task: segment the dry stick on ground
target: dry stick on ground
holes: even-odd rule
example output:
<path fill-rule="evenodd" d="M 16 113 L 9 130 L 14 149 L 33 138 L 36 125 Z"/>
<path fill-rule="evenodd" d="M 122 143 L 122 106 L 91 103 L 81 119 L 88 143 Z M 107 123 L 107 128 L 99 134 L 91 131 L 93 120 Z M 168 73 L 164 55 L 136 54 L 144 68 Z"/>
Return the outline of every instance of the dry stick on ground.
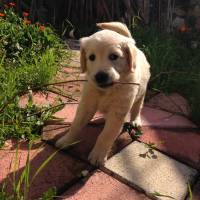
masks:
<path fill-rule="evenodd" d="M 14 96 L 5 103 L 0 109 L 0 113 L 3 112 L 4 109 L 18 96 L 22 96 L 28 93 L 28 91 L 33 90 L 37 91 L 42 90 L 43 87 L 45 87 L 53 85 L 59 85 L 63 83 L 68 83 L 75 82 L 78 80 L 73 80 L 69 81 L 65 81 L 57 83 L 47 84 L 43 84 L 45 85 L 35 87 L 22 91 L 17 92 Z M 73 98 L 66 95 L 61 94 L 51 90 L 52 89 L 47 89 L 45 90 L 62 96 L 63 96 L 71 100 L 76 101 L 77 101 L 77 100 Z M 84 79 L 83 81 L 85 81 Z"/>
<path fill-rule="evenodd" d="M 175 74 L 173 73 L 182 74 L 188 74 L 188 72 L 178 71 L 169 71 L 167 72 L 161 72 L 156 75 L 150 79 L 150 83 L 151 82 L 160 77 L 161 75 L 166 74 Z M 164 93 L 165 92 L 159 91 L 162 92 L 166 97 L 167 98 L 168 98 L 171 103 L 172 101 L 172 105 L 173 104 L 181 111 L 179 112 L 174 112 L 172 113 L 177 114 L 188 118 L 188 117 L 183 111 L 181 107 L 172 99 Z M 168 110 L 162 108 L 161 110 L 168 111 Z"/>
<path fill-rule="evenodd" d="M 7 100 L 7 101 L 0 109 L 0 113 L 3 112 L 4 109 L 14 100 L 17 96 L 21 96 L 27 93 L 28 91 L 28 90 L 25 92 L 21 91 L 15 94 L 11 99 Z"/>
<path fill-rule="evenodd" d="M 77 63 L 80 63 L 80 61 L 69 58 L 69 60 Z"/>
<path fill-rule="evenodd" d="M 63 106 L 67 104 L 71 104 L 68 102 L 64 103 L 61 103 L 57 105 L 51 107 L 37 112 L 30 115 L 29 116 L 29 117 L 40 114 L 44 112 L 46 112 L 55 108 L 57 108 Z"/>
<path fill-rule="evenodd" d="M 51 89 L 46 89 L 46 91 L 59 95 L 69 99 L 69 100 L 76 101 L 77 103 L 78 100 L 68 96 L 69 95 L 66 95 Z"/>
<path fill-rule="evenodd" d="M 188 72 L 178 71 L 168 71 L 164 72 L 161 72 L 155 75 L 154 77 L 150 78 L 150 82 L 154 81 L 156 79 L 160 76 L 164 74 L 171 74 L 175 73 L 180 74 L 188 74 Z"/>
<path fill-rule="evenodd" d="M 64 81 L 51 83 L 45 84 L 41 86 L 40 87 L 40 88 L 43 87 L 51 86 L 56 85 L 60 85 L 69 83 L 80 82 L 85 82 L 88 80 L 67 80 L 69 81 Z M 33 89 L 34 89 L 34 88 L 33 87 Z"/>

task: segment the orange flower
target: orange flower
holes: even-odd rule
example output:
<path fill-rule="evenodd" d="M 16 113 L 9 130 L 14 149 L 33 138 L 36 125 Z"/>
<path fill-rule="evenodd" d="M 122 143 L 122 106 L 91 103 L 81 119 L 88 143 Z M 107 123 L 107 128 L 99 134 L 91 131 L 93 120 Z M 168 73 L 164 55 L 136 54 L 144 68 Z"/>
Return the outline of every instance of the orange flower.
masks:
<path fill-rule="evenodd" d="M 4 13 L 0 13 L 0 17 L 5 17 L 5 14 Z"/>
<path fill-rule="evenodd" d="M 185 32 L 188 32 L 188 29 L 185 25 L 183 26 L 178 30 L 183 33 Z"/>
<path fill-rule="evenodd" d="M 28 12 L 24 12 L 22 13 L 23 17 L 28 17 L 29 15 L 29 13 Z"/>
<path fill-rule="evenodd" d="M 29 20 L 25 19 L 24 22 L 24 24 L 28 25 L 31 24 L 31 20 Z"/>
<path fill-rule="evenodd" d="M 8 5 L 11 7 L 15 7 L 16 5 L 16 3 L 12 2 L 11 1 Z"/>
<path fill-rule="evenodd" d="M 45 26 L 41 25 L 40 24 L 40 28 L 39 26 L 40 31 L 44 31 L 45 30 Z"/>

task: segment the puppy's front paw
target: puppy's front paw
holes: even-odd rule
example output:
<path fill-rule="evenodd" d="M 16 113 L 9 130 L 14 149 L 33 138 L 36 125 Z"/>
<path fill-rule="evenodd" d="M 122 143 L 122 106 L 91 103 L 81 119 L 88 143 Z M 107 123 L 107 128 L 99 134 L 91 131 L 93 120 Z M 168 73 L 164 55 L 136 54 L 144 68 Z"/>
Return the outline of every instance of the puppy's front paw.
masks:
<path fill-rule="evenodd" d="M 139 117 L 138 116 L 135 120 L 130 122 L 134 127 L 141 127 L 142 125 L 141 118 Z"/>
<path fill-rule="evenodd" d="M 88 159 L 89 160 L 91 164 L 98 166 L 100 165 L 104 165 L 104 164 L 107 159 L 108 149 L 103 147 L 103 145 L 100 149 L 96 144 L 95 146 L 90 153 Z"/>

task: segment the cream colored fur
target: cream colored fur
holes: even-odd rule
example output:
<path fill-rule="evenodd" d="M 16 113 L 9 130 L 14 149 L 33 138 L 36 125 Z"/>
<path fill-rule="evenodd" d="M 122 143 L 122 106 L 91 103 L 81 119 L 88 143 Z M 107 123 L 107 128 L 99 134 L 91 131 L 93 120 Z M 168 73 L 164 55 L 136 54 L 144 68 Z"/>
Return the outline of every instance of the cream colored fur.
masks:
<path fill-rule="evenodd" d="M 83 72 L 86 72 L 87 81 L 84 86 L 80 103 L 74 120 L 68 133 L 56 142 L 56 146 L 60 148 L 79 139 L 77 136 L 82 129 L 92 118 L 97 110 L 105 114 L 105 118 L 106 120 L 104 129 L 97 139 L 96 143 L 90 153 L 88 158 L 91 163 L 96 165 L 103 164 L 106 160 L 109 152 L 115 140 L 119 136 L 126 118 L 129 112 L 131 113 L 131 123 L 141 125 L 140 113 L 143 103 L 150 74 L 149 70 L 150 66 L 146 59 L 145 54 L 136 47 L 135 42 L 130 33 L 125 25 L 117 22 L 116 22 L 98 24 L 98 26 L 107 30 L 102 30 L 90 36 L 81 39 L 81 57 L 80 59 Z M 108 83 L 112 83 L 113 85 L 106 87 L 99 86 L 95 78 L 98 72 L 103 72 L 109 76 Z M 117 55 L 117 59 L 113 60 L 109 59 L 111 54 Z M 127 84 L 119 84 L 122 83 L 138 83 L 141 85 Z M 95 60 L 91 59 L 91 55 L 95 55 Z"/>

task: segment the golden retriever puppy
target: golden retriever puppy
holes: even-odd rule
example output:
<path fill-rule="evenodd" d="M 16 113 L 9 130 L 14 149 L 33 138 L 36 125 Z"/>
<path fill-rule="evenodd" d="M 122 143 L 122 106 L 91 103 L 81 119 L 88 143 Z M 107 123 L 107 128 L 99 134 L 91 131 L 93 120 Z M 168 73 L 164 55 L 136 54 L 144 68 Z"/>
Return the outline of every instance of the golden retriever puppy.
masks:
<path fill-rule="evenodd" d="M 115 140 L 121 132 L 123 125 L 128 114 L 130 111 L 130 122 L 133 124 L 141 125 L 140 114 L 146 91 L 148 81 L 150 77 L 149 65 L 143 52 L 136 47 L 135 42 L 128 29 L 123 23 L 116 22 L 115 22 L 97 24 L 97 26 L 106 30 L 102 30 L 90 36 L 81 39 L 81 54 L 80 59 L 82 71 L 86 73 L 87 81 L 84 86 L 81 100 L 78 107 L 75 118 L 68 133 L 57 141 L 56 146 L 62 148 L 67 145 L 78 140 L 78 133 L 92 118 L 97 110 L 104 113 L 106 121 L 105 122 L 105 127 L 97 139 L 96 143 L 90 153 L 88 158 L 91 163 L 95 165 L 104 164 L 107 158 L 107 156 Z"/>

